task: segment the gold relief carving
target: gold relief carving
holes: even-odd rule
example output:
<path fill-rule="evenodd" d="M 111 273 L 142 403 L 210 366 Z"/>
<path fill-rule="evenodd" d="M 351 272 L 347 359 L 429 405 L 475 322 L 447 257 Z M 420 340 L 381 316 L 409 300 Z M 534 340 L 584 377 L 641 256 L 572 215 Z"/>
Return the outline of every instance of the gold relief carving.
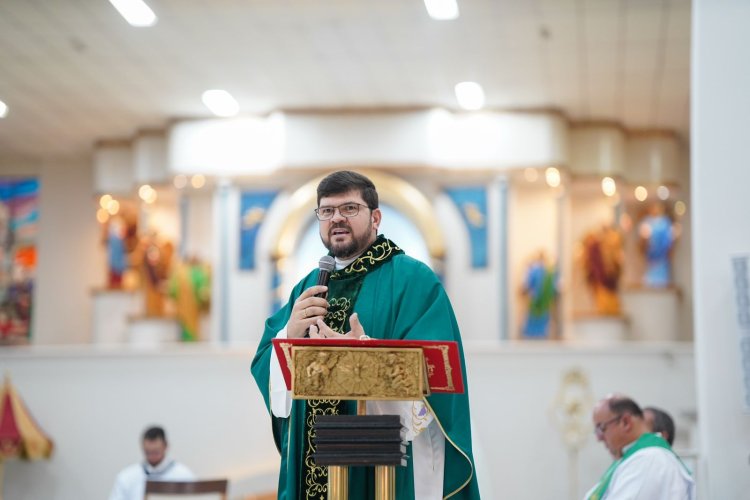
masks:
<path fill-rule="evenodd" d="M 291 350 L 293 372 L 292 389 L 294 398 L 357 399 L 399 400 L 420 399 L 426 394 L 426 372 L 423 362 L 423 356 L 420 348 L 393 349 L 385 348 L 342 348 L 318 346 L 295 346 Z"/>

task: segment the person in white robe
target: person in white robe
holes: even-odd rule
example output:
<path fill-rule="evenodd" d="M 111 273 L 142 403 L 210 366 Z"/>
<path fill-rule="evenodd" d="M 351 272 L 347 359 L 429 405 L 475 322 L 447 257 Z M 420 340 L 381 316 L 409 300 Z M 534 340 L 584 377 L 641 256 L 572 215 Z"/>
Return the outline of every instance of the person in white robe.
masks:
<path fill-rule="evenodd" d="M 145 459 L 142 463 L 133 464 L 118 472 L 109 500 L 143 500 L 146 482 L 150 480 L 163 481 L 193 481 L 195 477 L 191 470 L 186 466 L 167 456 L 168 445 L 164 430 L 160 427 L 150 427 L 144 433 L 142 442 Z"/>

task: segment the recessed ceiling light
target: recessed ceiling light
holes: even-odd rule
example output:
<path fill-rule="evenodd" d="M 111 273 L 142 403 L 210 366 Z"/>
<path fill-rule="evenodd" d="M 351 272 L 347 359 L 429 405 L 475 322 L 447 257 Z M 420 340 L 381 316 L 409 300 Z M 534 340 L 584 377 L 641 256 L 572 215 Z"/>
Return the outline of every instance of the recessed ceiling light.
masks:
<path fill-rule="evenodd" d="M 0 101 L 0 118 L 4 118 L 8 113 L 8 107 L 1 99 Z"/>
<path fill-rule="evenodd" d="M 459 9 L 456 0 L 424 0 L 425 6 L 431 18 L 438 20 L 452 20 L 459 17 Z"/>
<path fill-rule="evenodd" d="M 455 92 L 458 103 L 463 109 L 470 110 L 477 110 L 483 108 L 485 101 L 485 95 L 483 89 L 478 83 L 469 81 L 458 83 L 455 87 Z"/>
<path fill-rule="evenodd" d="M 111 3 L 128 23 L 136 27 L 145 27 L 154 25 L 157 21 L 157 17 L 149 6 L 142 0 L 109 0 Z"/>
<path fill-rule="evenodd" d="M 219 89 L 206 90 L 202 95 L 202 101 L 211 112 L 220 117 L 230 117 L 236 115 L 239 111 L 239 105 L 229 92 Z"/>
<path fill-rule="evenodd" d="M 610 177 L 604 177 L 601 182 L 601 187 L 603 192 L 606 196 L 611 197 L 615 195 L 617 191 L 616 187 L 616 183 L 614 179 Z"/>

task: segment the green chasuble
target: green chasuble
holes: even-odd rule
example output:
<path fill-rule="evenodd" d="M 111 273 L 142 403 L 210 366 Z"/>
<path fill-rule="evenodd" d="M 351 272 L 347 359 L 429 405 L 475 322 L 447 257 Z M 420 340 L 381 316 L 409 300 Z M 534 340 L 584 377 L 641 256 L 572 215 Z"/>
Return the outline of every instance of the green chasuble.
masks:
<path fill-rule="evenodd" d="M 373 338 L 394 339 L 457 341 L 462 364 L 464 360 L 460 335 L 451 304 L 437 276 L 424 264 L 404 254 L 392 243 L 380 236 L 366 252 L 346 268 L 333 274 L 329 286 L 329 312 L 325 321 L 336 330 L 349 331 L 348 317 L 356 311 L 367 335 Z M 314 270 L 295 286 L 286 305 L 266 321 L 264 333 L 252 363 L 251 370 L 263 396 L 270 415 L 275 442 L 281 456 L 278 498 L 288 500 L 313 498 L 326 499 L 326 492 L 313 492 L 301 477 L 303 469 L 306 435 L 305 420 L 308 414 L 308 401 L 294 399 L 290 417 L 278 418 L 271 414 L 269 373 L 273 339 L 287 324 L 294 302 L 303 291 L 317 283 L 318 270 Z M 480 499 L 471 444 L 468 392 L 468 384 L 463 394 L 434 394 L 424 399 L 446 439 L 443 493 L 445 498 L 462 499 Z M 374 468 L 350 467 L 349 499 L 374 499 Z M 414 499 L 413 465 L 409 444 L 407 467 L 396 467 L 396 499 Z M 335 294 L 351 296 L 354 288 L 355 303 L 342 306 L 346 313 L 343 326 L 335 312 L 342 309 Z M 348 401 L 338 407 L 345 413 L 356 413 L 356 402 Z M 368 268 L 354 285 L 343 283 L 363 267 Z M 466 381 L 465 367 L 462 372 Z"/>

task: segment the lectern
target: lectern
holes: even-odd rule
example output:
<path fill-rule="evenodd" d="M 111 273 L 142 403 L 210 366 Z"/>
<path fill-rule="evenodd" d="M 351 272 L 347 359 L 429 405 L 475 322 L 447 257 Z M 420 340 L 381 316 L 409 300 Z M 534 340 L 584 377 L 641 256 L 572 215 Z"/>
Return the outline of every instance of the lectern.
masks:
<path fill-rule="evenodd" d="M 357 415 L 337 415 L 319 416 L 313 426 L 315 450 L 313 457 L 317 466 L 328 466 L 328 500 L 346 500 L 348 496 L 348 466 L 375 466 L 375 498 L 379 500 L 391 500 L 395 498 L 395 467 L 406 465 L 404 434 L 399 417 L 394 415 L 366 415 L 366 400 L 421 400 L 432 392 L 461 393 L 464 389 L 457 342 L 394 340 L 339 340 L 338 339 L 274 339 L 273 343 L 287 386 L 294 399 L 357 400 Z"/>

